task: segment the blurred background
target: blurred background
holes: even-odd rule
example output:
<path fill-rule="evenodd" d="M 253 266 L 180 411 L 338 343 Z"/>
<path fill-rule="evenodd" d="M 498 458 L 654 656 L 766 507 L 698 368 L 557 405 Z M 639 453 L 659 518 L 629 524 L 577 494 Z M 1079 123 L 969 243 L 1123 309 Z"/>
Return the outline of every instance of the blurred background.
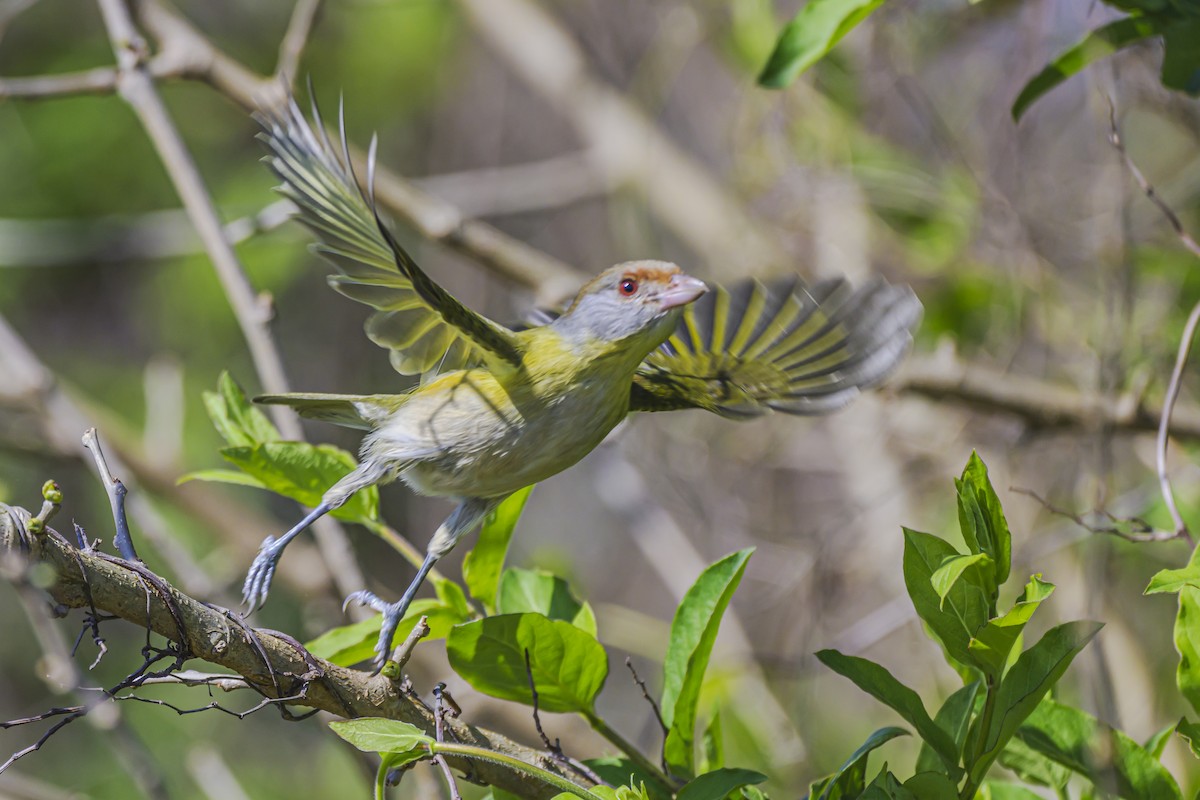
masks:
<path fill-rule="evenodd" d="M 622 664 L 626 655 L 656 687 L 671 613 L 704 565 L 742 546 L 758 548 L 722 627 L 707 707 L 721 707 L 731 763 L 769 772 L 776 796 L 799 796 L 879 726 L 897 722 L 886 709 L 819 665 L 810 654 L 828 646 L 881 661 L 935 707 L 959 682 L 917 623 L 900 575 L 901 525 L 958 540 L 952 483 L 974 447 L 988 463 L 1014 533 L 1014 579 L 1037 571 L 1060 587 L 1035 625 L 1088 617 L 1108 624 L 1063 683 L 1072 700 L 1142 741 L 1184 712 L 1173 680 L 1172 597 L 1140 595 L 1150 575 L 1187 560 L 1183 542 L 1137 544 L 1089 531 L 1014 487 L 1101 525 L 1100 509 L 1170 529 L 1154 478 L 1153 435 L 1097 410 L 1160 403 L 1186 314 L 1200 291 L 1200 270 L 1110 145 L 1110 102 L 1130 155 L 1191 231 L 1200 231 L 1200 104 L 1158 84 L 1161 48 L 1154 40 L 1099 63 L 1041 99 L 1017 125 L 1008 111 L 1020 88 L 1055 54 L 1116 14 L 1103 4 L 1062 0 L 891 0 L 785 92 L 754 84 L 782 24 L 801 4 L 763 0 L 331 0 L 320 5 L 294 74 L 311 80 L 328 118 L 343 97 L 350 140 L 363 147 L 378 132 L 381 161 L 397 175 L 385 201 L 402 241 L 433 276 L 471 306 L 504 321 L 570 294 L 586 276 L 623 259 L 664 258 L 716 283 L 790 273 L 910 282 L 926 307 L 913 359 L 891 385 L 831 419 L 769 418 L 738 424 L 698 412 L 634 417 L 579 466 L 536 488 L 514 541 L 510 564 L 558 570 L 595 608 L 612 667 L 599 710 L 630 739 L 657 748 L 658 726 Z M 107 500 L 77 442 L 94 423 L 129 489 L 134 535 L 147 564 L 196 597 L 232 606 L 255 548 L 298 518 L 296 505 L 253 489 L 175 481 L 186 472 L 223 465 L 201 397 L 226 369 L 252 394 L 263 388 L 227 296 L 138 117 L 102 80 L 114 58 L 97 6 L 86 0 L 0 0 L 0 501 L 36 509 L 43 481 L 56 478 L 66 494 L 63 515 L 107 543 L 112 534 Z M 237 245 L 252 288 L 268 298 L 285 373 L 296 391 L 398 392 L 408 384 L 360 331 L 368 310 L 331 292 L 299 226 L 284 223 L 248 110 L 266 88 L 295 8 L 291 2 L 135 2 L 152 51 L 183 24 L 224 55 L 184 65 L 161 57 L 161 95 Z M 75 723 L 0 777 L 0 796 L 40 798 L 367 796 L 372 767 L 315 720 L 291 726 L 269 709 L 244 719 L 123 703 L 116 714 Z M 66 701 L 11 585 L 0 582 L 0 718 L 25 717 Z M 338 584 L 312 543 L 290 550 L 260 624 L 306 639 L 343 622 Z M 419 693 L 446 680 L 469 720 L 537 744 L 529 714 L 476 695 L 449 671 L 441 642 L 420 645 L 409 668 Z M 408 583 L 412 569 L 364 530 L 348 528 L 349 571 L 389 598 Z M 1200 520 L 1193 371 L 1184 381 L 1182 418 L 1192 425 L 1173 450 L 1172 471 L 1186 520 Z M 395 487 L 382 492 L 384 518 L 422 547 L 450 506 Z M 109 653 L 86 680 L 106 686 L 140 663 L 141 631 L 108 625 Z M 578 758 L 604 754 L 607 746 L 573 717 L 545 715 L 546 730 Z M 90 71 L 98 85 L 40 95 L 27 77 Z M 306 422 L 307 438 L 356 450 L 355 433 Z M 441 783 L 422 766 L 397 796 L 436 797 Z M 43 729 L 17 728 L 0 735 L 2 755 L 30 744 Z M 207 704 L 202 688 L 153 694 L 190 709 Z M 1194 785 L 1199 775 L 1172 743 L 1167 766 Z M 888 759 L 911 759 L 916 745 L 897 741 Z M 456 577 L 466 545 L 442 563 Z M 75 616 L 58 626 L 70 645 L 77 633 Z M 251 698 L 220 697 L 230 708 L 253 705 Z"/>

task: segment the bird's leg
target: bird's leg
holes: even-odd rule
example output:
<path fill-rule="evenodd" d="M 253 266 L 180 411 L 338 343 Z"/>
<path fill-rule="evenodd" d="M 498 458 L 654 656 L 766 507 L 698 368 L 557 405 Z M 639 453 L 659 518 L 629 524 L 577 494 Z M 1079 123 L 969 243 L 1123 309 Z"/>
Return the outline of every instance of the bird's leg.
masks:
<path fill-rule="evenodd" d="M 426 556 L 416 575 L 398 602 L 388 603 L 373 593 L 365 590 L 354 593 L 347 597 L 344 606 L 354 602 L 368 606 L 383 614 L 383 618 L 380 635 L 375 649 L 374 674 L 378 673 L 386 662 L 391 652 L 393 640 L 398 626 L 426 577 L 438 560 L 452 549 L 459 539 L 479 524 L 485 516 L 497 507 L 504 498 L 472 498 L 464 500 L 438 528 L 428 546 Z"/>
<path fill-rule="evenodd" d="M 277 539 L 272 536 L 266 537 L 247 574 L 243 587 L 243 604 L 253 612 L 265 602 L 279 560 L 284 550 L 290 542 L 325 514 L 340 507 L 358 490 L 379 482 L 388 472 L 381 464 L 365 462 L 340 480 L 323 495 L 322 502 L 286 533 Z"/>

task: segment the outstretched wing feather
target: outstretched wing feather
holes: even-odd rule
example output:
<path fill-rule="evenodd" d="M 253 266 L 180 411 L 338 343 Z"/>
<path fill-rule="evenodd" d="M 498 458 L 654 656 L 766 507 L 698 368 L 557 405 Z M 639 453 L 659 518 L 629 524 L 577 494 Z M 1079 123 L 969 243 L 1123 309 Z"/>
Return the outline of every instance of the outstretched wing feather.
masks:
<path fill-rule="evenodd" d="M 631 392 L 631 409 L 644 411 L 701 408 L 732 418 L 752 417 L 774 410 L 795 414 L 823 414 L 847 405 L 861 390 L 881 382 L 899 363 L 911 345 L 912 333 L 922 309 L 911 289 L 876 280 L 856 290 L 840 279 L 807 287 L 796 277 L 768 284 L 748 280 L 728 290 L 719 287 L 687 310 L 665 345 L 650 355 L 638 369 Z"/>
<path fill-rule="evenodd" d="M 361 191 L 350 164 L 344 128 L 341 124 L 341 154 L 334 149 L 314 105 L 311 127 L 293 100 L 277 115 L 259 115 L 265 131 L 261 135 L 270 150 L 269 163 L 283 183 L 280 191 L 299 207 L 298 219 L 318 236 L 319 242 L 314 248 L 339 270 L 329 281 L 341 294 L 379 310 L 367 322 L 368 335 L 378 344 L 391 350 L 391 364 L 403 374 L 422 374 L 477 365 L 495 359 L 519 364 L 520 354 L 512 331 L 466 308 L 427 275 L 396 240 L 378 214 L 374 202 Z M 374 151 L 372 147 L 369 174 L 374 172 Z"/>

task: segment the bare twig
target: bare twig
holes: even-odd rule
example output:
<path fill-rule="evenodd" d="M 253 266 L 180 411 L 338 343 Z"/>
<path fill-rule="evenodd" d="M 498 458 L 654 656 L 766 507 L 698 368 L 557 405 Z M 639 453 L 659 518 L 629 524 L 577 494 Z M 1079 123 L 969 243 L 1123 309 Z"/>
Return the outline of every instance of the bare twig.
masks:
<path fill-rule="evenodd" d="M 1109 525 L 1097 525 L 1088 521 L 1084 515 L 1055 506 L 1034 491 L 1018 487 L 1010 487 L 1010 491 L 1031 497 L 1051 513 L 1070 520 L 1082 528 L 1094 534 L 1111 535 L 1132 542 L 1153 542 L 1170 541 L 1187 534 L 1157 529 L 1140 518 L 1121 518 L 1103 510 L 1093 512 L 1109 522 Z"/>
<path fill-rule="evenodd" d="M 536 161 L 414 178 L 413 183 L 424 191 L 454 205 L 463 216 L 515 214 L 560 207 L 605 194 L 613 188 L 597 170 L 594 159 L 585 151 Z"/>
<path fill-rule="evenodd" d="M 525 647 L 524 654 L 525 667 L 532 700 L 532 716 L 538 734 L 547 750 L 561 757 L 562 753 L 559 740 L 551 743 L 542 726 L 539 713 L 539 698 L 531 666 L 529 651 Z"/>
<path fill-rule="evenodd" d="M 40 99 L 65 96 L 95 94 L 109 94 L 117 88 L 117 71 L 109 67 L 100 67 L 78 72 L 38 76 L 0 79 L 0 98 Z"/>
<path fill-rule="evenodd" d="M 1200 323 L 1200 300 L 1192 308 L 1183 332 L 1164 402 L 1164 411 L 1156 438 L 1156 466 L 1161 491 L 1166 505 L 1172 517 L 1176 536 L 1184 536 L 1191 540 L 1191 535 L 1176 505 L 1168 473 L 1167 452 L 1171 413 L 1180 390 L 1183 372 L 1187 364 L 1197 327 Z"/>
<path fill-rule="evenodd" d="M 275 76 L 281 86 L 290 89 L 294 86 L 298 67 L 322 4 L 322 0 L 297 0 L 286 32 L 281 42 L 275 72 Z"/>
<path fill-rule="evenodd" d="M 1108 97 L 1110 126 L 1109 141 L 1120 155 L 1125 165 L 1145 195 L 1162 213 L 1169 223 L 1176 235 L 1187 249 L 1200 258 L 1200 246 L 1186 230 L 1177 214 L 1157 192 L 1153 185 L 1149 182 L 1128 153 L 1124 145 L 1117 122 L 1115 104 Z"/>
<path fill-rule="evenodd" d="M 89 428 L 82 437 L 83 444 L 91 453 L 96 465 L 97 472 L 108 496 L 112 510 L 116 530 L 114 543 L 123 558 L 132 561 L 140 561 L 133 544 L 125 511 L 125 498 L 127 490 L 123 483 L 113 475 L 104 456 L 97 433 L 95 428 Z"/>
<path fill-rule="evenodd" d="M 1164 403 L 1164 410 L 1157 433 L 1156 444 L 1156 467 L 1161 491 L 1166 505 L 1172 517 L 1176 536 L 1185 536 L 1191 541 L 1191 535 L 1177 507 L 1170 482 L 1167 463 L 1167 452 L 1171 415 L 1180 390 L 1182 375 L 1188 361 L 1197 327 L 1200 323 L 1200 302 L 1196 302 L 1190 313 L 1181 338 Z M 1157 193 L 1153 186 L 1144 176 L 1125 148 L 1118 127 L 1115 104 L 1109 97 L 1110 142 L 1120 155 L 1125 165 L 1146 196 L 1164 215 L 1184 247 L 1200 258 L 1200 246 L 1184 228 L 1177 214 Z"/>
<path fill-rule="evenodd" d="M 422 616 L 409 634 L 401 644 L 395 648 L 389 660 L 397 665 L 396 669 L 402 669 L 410 658 L 415 647 L 420 640 L 429 635 L 431 630 L 429 625 L 427 616 Z"/>
<path fill-rule="evenodd" d="M 440 743 L 444 741 L 444 725 L 448 710 L 443 703 L 443 693 L 445 689 L 445 683 L 438 683 L 433 690 L 434 699 L 435 735 L 436 741 Z M 462 800 L 455 777 L 443 755 L 439 753 L 433 757 L 433 761 L 442 771 L 452 800 Z"/>
<path fill-rule="evenodd" d="M 596 784 L 604 783 L 603 779 L 583 763 L 566 755 L 561 746 L 561 741 L 557 736 L 552 744 L 542 726 L 539 711 L 539 700 L 531 665 L 529 652 L 527 647 L 524 651 L 525 666 L 532 699 L 532 715 L 536 730 L 552 760 L 556 761 L 565 768 L 573 770 Z"/>
<path fill-rule="evenodd" d="M 95 218 L 0 219 L 1 267 L 54 267 L 79 263 L 83 261 L 106 263 L 172 258 L 204 251 L 185 210 L 169 209 L 130 216 L 118 215 Z M 277 228 L 290 219 L 295 209 L 290 200 L 282 199 L 268 205 L 256 214 L 235 219 L 224 225 L 225 235 L 232 244 L 238 244 L 258 234 Z"/>
<path fill-rule="evenodd" d="M 634 681 L 639 688 L 645 701 L 649 704 L 652 709 L 655 718 L 664 736 L 668 734 L 669 730 L 664 721 L 659 707 L 655 700 L 650 695 L 645 681 L 641 679 L 632 663 L 632 657 L 626 655 L 625 664 L 631 674 Z"/>

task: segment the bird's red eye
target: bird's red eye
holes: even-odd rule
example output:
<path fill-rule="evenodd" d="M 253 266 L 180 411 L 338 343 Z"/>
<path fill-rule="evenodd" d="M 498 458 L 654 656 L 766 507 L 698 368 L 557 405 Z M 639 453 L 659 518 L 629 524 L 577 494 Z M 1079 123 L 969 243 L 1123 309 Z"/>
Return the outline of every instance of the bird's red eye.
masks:
<path fill-rule="evenodd" d="M 628 297 L 634 295 L 638 289 L 638 281 L 629 277 L 622 279 L 619 285 L 619 291 L 622 296 Z"/>

